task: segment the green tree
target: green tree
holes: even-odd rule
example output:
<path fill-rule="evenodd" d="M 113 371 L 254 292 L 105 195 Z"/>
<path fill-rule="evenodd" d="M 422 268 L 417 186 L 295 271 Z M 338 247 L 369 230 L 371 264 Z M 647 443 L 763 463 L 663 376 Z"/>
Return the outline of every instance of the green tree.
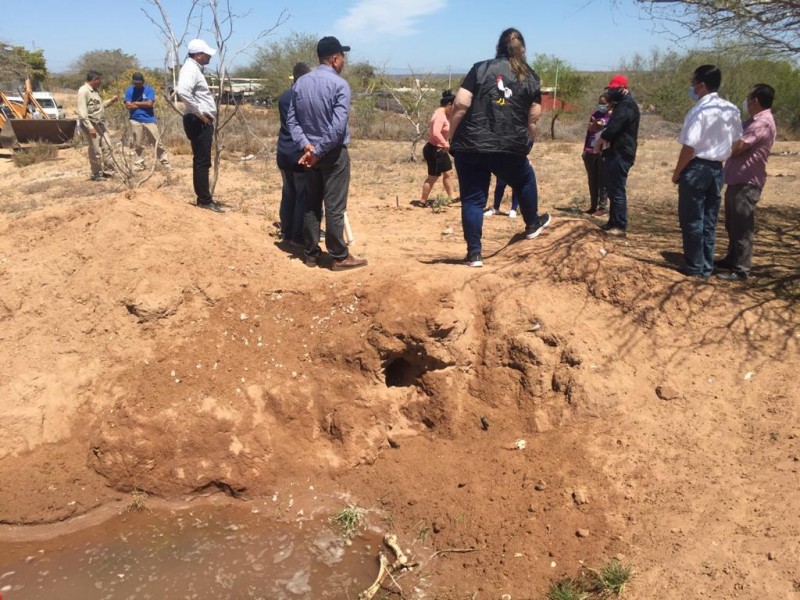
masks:
<path fill-rule="evenodd" d="M 573 104 L 580 100 L 588 82 L 588 77 L 578 72 L 566 61 L 550 54 L 539 53 L 535 55 L 532 64 L 534 70 L 540 78 L 542 87 L 554 87 L 554 97 L 559 101 L 554 108 L 551 124 L 551 137 L 555 139 L 555 123 L 563 111 L 562 104 Z"/>
<path fill-rule="evenodd" d="M 74 64 L 71 70 L 75 75 L 80 76 L 81 80 L 85 80 L 86 73 L 90 70 L 95 70 L 101 72 L 105 84 L 111 86 L 119 81 L 127 71 L 136 68 L 138 61 L 134 55 L 128 54 L 119 49 L 113 50 L 95 50 L 87 52 L 81 55 Z"/>
<path fill-rule="evenodd" d="M 276 100 L 292 83 L 291 77 L 294 65 L 298 62 L 306 62 L 312 69 L 319 63 L 316 54 L 317 39 L 314 35 L 294 33 L 284 39 L 271 43 L 258 49 L 253 61 L 245 67 L 237 69 L 232 76 L 266 79 L 263 85 L 265 100 Z"/>
<path fill-rule="evenodd" d="M 30 51 L 21 46 L 9 46 L 0 41 L 0 81 L 16 84 L 23 82 L 26 78 L 30 78 L 34 89 L 38 89 L 48 76 L 46 61 L 43 55 L 43 50 Z"/>

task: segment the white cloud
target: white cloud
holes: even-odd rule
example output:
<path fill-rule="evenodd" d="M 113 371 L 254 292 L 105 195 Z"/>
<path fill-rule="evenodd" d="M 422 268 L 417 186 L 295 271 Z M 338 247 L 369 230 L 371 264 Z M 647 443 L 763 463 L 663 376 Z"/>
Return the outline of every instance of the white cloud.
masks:
<path fill-rule="evenodd" d="M 421 18 L 441 10 L 447 6 L 447 0 L 358 0 L 356 4 L 350 8 L 347 15 L 337 20 L 334 25 L 334 29 L 340 38 L 361 42 L 370 41 L 384 37 L 402 37 L 412 35 L 418 32 L 417 21 Z"/>

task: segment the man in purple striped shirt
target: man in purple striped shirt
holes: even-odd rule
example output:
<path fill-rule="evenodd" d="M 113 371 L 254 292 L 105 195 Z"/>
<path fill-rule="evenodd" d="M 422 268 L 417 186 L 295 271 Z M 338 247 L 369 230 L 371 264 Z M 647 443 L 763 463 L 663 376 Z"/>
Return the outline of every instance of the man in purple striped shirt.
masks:
<path fill-rule="evenodd" d="M 322 252 L 319 247 L 323 200 L 325 204 L 326 224 L 326 247 L 333 260 L 331 270 L 338 271 L 365 266 L 368 262 L 350 254 L 344 238 L 344 216 L 347 206 L 350 176 L 350 161 L 347 148 L 350 139 L 348 124 L 351 95 L 349 84 L 340 76 L 345 63 L 345 54 L 351 48 L 342 44 L 334 37 L 324 37 L 317 43 L 317 53 L 320 63 L 317 69 L 299 78 L 295 83 L 287 117 L 287 125 L 294 142 L 303 153 L 298 162 L 305 167 L 309 185 L 309 197 L 303 221 L 304 253 L 306 265 L 316 267 Z"/>
<path fill-rule="evenodd" d="M 727 186 L 725 194 L 725 227 L 729 237 L 727 255 L 714 263 L 717 267 L 729 270 L 716 275 L 721 279 L 730 281 L 745 280 L 749 276 L 752 260 L 755 219 L 755 208 L 766 181 L 766 164 L 776 137 L 776 127 L 771 109 L 774 98 L 774 88 L 766 84 L 757 84 L 752 87 L 743 107 L 751 117 L 744 122 L 742 138 L 734 143 L 731 156 L 725 164 L 724 181 Z"/>

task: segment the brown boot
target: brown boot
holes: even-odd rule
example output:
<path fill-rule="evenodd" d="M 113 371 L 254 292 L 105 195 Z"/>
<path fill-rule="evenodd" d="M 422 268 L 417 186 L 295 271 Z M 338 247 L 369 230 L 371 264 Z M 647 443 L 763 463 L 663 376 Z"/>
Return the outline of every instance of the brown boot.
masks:
<path fill-rule="evenodd" d="M 331 267 L 331 271 L 341 271 L 366 266 L 368 261 L 365 259 L 360 259 L 351 254 L 350 253 L 347 257 L 341 260 L 334 260 Z"/>

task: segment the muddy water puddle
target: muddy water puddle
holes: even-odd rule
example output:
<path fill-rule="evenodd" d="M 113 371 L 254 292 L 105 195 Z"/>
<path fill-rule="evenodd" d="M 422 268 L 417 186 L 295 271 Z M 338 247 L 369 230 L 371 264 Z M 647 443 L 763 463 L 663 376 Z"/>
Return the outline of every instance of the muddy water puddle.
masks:
<path fill-rule="evenodd" d="M 376 531 L 366 532 L 348 543 L 328 518 L 333 511 L 326 511 L 313 518 L 295 517 L 290 521 L 279 520 L 266 502 L 260 504 L 195 507 L 181 510 L 163 509 L 125 512 L 98 525 L 44 541 L 4 542 L 0 544 L 0 594 L 4 600 L 40 600 L 49 598 L 61 600 L 184 599 L 249 599 L 290 600 L 328 598 L 355 598 L 373 582 L 378 569 L 376 557 L 381 535 Z"/>

